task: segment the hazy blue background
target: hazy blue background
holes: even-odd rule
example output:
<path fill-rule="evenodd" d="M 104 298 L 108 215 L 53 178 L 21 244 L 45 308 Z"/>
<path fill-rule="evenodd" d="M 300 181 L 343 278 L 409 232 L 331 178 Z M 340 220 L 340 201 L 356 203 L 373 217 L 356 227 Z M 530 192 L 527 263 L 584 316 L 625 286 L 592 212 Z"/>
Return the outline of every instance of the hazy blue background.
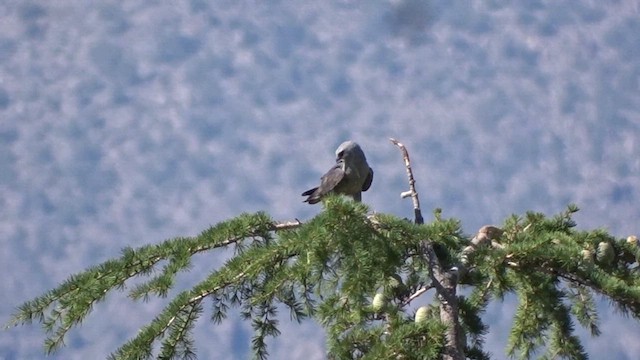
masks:
<path fill-rule="evenodd" d="M 348 138 L 361 143 L 375 172 L 374 184 L 363 200 L 375 211 L 411 217 L 411 203 L 398 197 L 406 188 L 405 172 L 399 152 L 387 140 L 395 136 L 409 147 L 425 215 L 442 206 L 445 216 L 461 218 L 468 234 L 488 223 L 501 223 L 508 214 L 532 210 L 554 214 L 573 201 L 583 209 L 577 216 L 580 228 L 605 227 L 620 238 L 640 231 L 640 1 L 614 1 L 416 1 L 92 1 L 80 0 L 48 1 L 0 0 L 0 319 L 3 324 L 18 304 L 48 290 L 72 274 L 119 254 L 120 248 L 158 242 L 176 235 L 195 235 L 211 224 L 245 212 L 265 210 L 278 220 L 307 219 L 321 209 L 303 204 L 300 193 L 314 184 L 333 161 L 335 147 Z M 130 337 L 158 311 L 165 302 L 130 303 L 122 293 L 114 293 L 66 340 L 68 345 L 52 359 L 102 358 Z M 584 341 L 594 359 L 636 359 L 640 351 L 640 325 L 608 310 L 602 312 L 603 337 Z M 248 325 L 231 320 L 216 328 L 204 317 L 196 329 L 200 358 L 246 358 L 249 345 Z M 323 359 L 324 340 L 321 329 L 312 323 L 290 324 L 288 314 L 282 313 L 283 333 L 270 347 L 274 359 Z M 0 332 L 0 359 L 42 358 L 43 335 L 37 325 Z M 487 337 L 487 349 L 502 359 L 514 303 L 495 304 L 486 316 L 494 331 Z M 221 263 L 226 255 L 205 255 L 182 280 L 191 285 Z"/>

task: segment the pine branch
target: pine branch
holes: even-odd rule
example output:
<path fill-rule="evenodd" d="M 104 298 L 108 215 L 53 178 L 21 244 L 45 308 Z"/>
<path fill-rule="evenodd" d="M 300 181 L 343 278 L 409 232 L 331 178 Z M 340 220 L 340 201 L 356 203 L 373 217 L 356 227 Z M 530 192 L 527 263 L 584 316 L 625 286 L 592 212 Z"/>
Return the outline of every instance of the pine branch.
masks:
<path fill-rule="evenodd" d="M 601 334 L 599 328 L 599 320 L 594 299 L 589 289 L 585 286 L 569 283 L 569 298 L 572 302 L 572 306 L 571 310 L 573 314 L 582 326 L 589 329 L 592 336 L 598 336 Z"/>
<path fill-rule="evenodd" d="M 199 317 L 203 310 L 201 304 L 198 303 L 183 310 L 179 317 L 176 318 L 179 320 L 172 324 L 169 329 L 170 334 L 163 342 L 160 353 L 158 356 L 159 359 L 172 359 L 177 356 L 184 359 L 195 358 L 195 353 L 193 347 L 193 342 L 190 337 L 190 333 L 194 326 L 195 321 Z"/>
<path fill-rule="evenodd" d="M 79 317 L 83 317 L 90 309 L 92 304 L 103 299 L 111 289 L 122 287 L 128 279 L 151 272 L 157 263 L 175 255 L 175 251 L 181 252 L 185 250 L 183 246 L 173 247 L 174 244 L 194 244 L 187 247 L 190 255 L 236 243 L 249 236 L 255 236 L 271 228 L 261 225 L 242 234 L 222 239 L 210 236 L 222 228 L 238 226 L 232 222 L 226 222 L 205 232 L 197 238 L 179 238 L 168 240 L 160 244 L 144 246 L 138 249 L 126 248 L 122 251 L 123 255 L 120 259 L 107 261 L 82 273 L 72 276 L 57 288 L 44 295 L 22 305 L 8 326 L 15 325 L 19 323 L 29 323 L 35 318 L 42 319 L 44 312 L 56 302 L 64 303 L 79 297 L 87 296 L 87 290 L 97 286 L 92 300 L 84 306 L 84 310 Z M 257 223 L 265 219 L 265 215 L 258 212 L 252 220 L 250 215 L 242 216 L 234 222 L 241 223 L 250 220 Z M 275 230 L 278 225 L 269 225 Z M 60 312 L 61 317 L 65 312 Z M 85 286 L 90 283 L 93 286 Z"/>
<path fill-rule="evenodd" d="M 46 340 L 46 352 L 53 352 L 63 344 L 64 337 L 71 328 L 79 323 L 91 312 L 94 303 L 103 300 L 111 290 L 124 288 L 126 280 L 151 273 L 160 262 L 169 260 L 161 274 L 148 282 L 134 288 L 129 295 L 134 299 L 147 296 L 151 291 L 163 297 L 173 283 L 173 279 L 177 273 L 189 267 L 191 257 L 198 253 L 239 243 L 245 239 L 268 238 L 269 231 L 281 231 L 297 227 L 301 223 L 273 223 L 263 212 L 252 215 L 244 214 L 233 220 L 220 223 L 194 238 L 179 238 L 168 240 L 156 245 L 149 245 L 136 249 L 124 248 L 121 258 L 107 261 L 82 273 L 72 276 L 61 285 L 42 296 L 24 303 L 17 310 L 8 326 L 30 323 L 34 320 L 40 321 L 51 336 Z M 194 305 L 201 299 L 196 295 L 187 305 Z M 168 325 L 172 324 L 175 319 L 169 319 Z M 202 298 L 211 293 L 202 293 Z M 49 308 L 49 316 L 44 316 Z M 164 328 L 159 331 L 164 334 Z"/>
<path fill-rule="evenodd" d="M 163 311 L 146 326 L 141 329 L 136 337 L 120 348 L 110 357 L 114 359 L 143 358 L 149 357 L 144 354 L 151 354 L 152 345 L 159 339 L 163 338 L 165 333 L 173 328 L 180 329 L 180 324 L 189 325 L 196 319 L 185 320 L 185 316 L 190 314 L 197 315 L 201 312 L 192 313 L 190 309 L 200 309 L 202 301 L 206 298 L 217 294 L 241 292 L 247 289 L 251 289 L 253 285 L 248 279 L 257 277 L 263 269 L 269 269 L 271 265 L 287 257 L 278 252 L 266 247 L 255 247 L 229 261 L 224 268 L 212 273 L 203 281 L 192 288 L 177 295 Z M 295 255 L 290 253 L 289 257 Z"/>

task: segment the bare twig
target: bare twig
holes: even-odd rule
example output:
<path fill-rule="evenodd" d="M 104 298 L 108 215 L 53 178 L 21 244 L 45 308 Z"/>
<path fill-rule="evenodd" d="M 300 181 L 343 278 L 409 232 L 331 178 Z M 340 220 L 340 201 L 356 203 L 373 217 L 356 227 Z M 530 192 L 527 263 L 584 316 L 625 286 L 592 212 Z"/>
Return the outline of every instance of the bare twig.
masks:
<path fill-rule="evenodd" d="M 271 228 L 275 231 L 286 230 L 296 228 L 302 225 L 301 221 L 297 219 L 294 220 L 296 221 L 290 221 L 278 223 L 274 223 L 272 224 L 273 228 Z"/>
<path fill-rule="evenodd" d="M 407 150 L 405 146 L 397 140 L 391 137 L 390 140 L 394 145 L 398 146 L 402 153 L 405 164 L 407 174 L 409 182 L 409 191 L 406 191 L 401 194 L 401 197 L 404 198 L 411 196 L 412 198 L 414 210 L 415 222 L 417 224 L 423 224 L 424 220 L 421 213 L 419 201 L 418 194 L 415 187 L 415 182 L 412 171 L 411 166 L 409 155 Z"/>
<path fill-rule="evenodd" d="M 432 286 L 424 286 L 426 287 L 422 287 L 419 289 L 414 293 L 400 303 L 401 306 L 405 306 L 409 304 L 414 300 L 432 288 Z"/>

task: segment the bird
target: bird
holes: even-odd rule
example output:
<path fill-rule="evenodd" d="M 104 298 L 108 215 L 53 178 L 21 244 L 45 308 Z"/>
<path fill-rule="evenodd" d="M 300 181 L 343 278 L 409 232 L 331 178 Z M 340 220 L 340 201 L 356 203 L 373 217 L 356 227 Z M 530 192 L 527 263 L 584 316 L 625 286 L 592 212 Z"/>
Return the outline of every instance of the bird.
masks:
<path fill-rule="evenodd" d="M 356 202 L 361 202 L 361 192 L 368 190 L 372 183 L 374 173 L 372 169 L 368 164 L 364 153 L 358 144 L 352 141 L 345 141 L 336 149 L 336 164 L 322 176 L 320 185 L 302 193 L 302 196 L 307 196 L 306 202 L 310 204 L 315 204 L 321 201 L 324 196 L 331 193 L 346 195 L 352 197 Z"/>

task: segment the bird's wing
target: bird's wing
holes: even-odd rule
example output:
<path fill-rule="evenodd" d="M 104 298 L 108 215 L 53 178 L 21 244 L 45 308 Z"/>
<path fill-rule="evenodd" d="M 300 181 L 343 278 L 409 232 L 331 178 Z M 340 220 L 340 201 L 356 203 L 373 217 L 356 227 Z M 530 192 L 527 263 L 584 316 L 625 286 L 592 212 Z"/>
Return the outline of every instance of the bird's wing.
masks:
<path fill-rule="evenodd" d="M 339 183 L 343 180 L 345 173 L 342 168 L 341 164 L 335 164 L 328 172 L 323 175 L 321 179 L 321 183 L 319 187 L 305 191 L 302 195 L 305 196 L 310 196 L 306 201 L 312 203 L 317 203 L 321 197 L 332 191 Z"/>
<path fill-rule="evenodd" d="M 341 164 L 337 164 L 331 168 L 328 172 L 323 175 L 321 179 L 321 183 L 318 189 L 321 196 L 331 191 L 341 182 L 344 177 L 345 173 L 342 168 Z"/>
<path fill-rule="evenodd" d="M 370 187 L 372 183 L 374 173 L 372 169 L 369 166 L 369 170 L 364 182 L 362 186 L 362 191 L 367 191 Z"/>

